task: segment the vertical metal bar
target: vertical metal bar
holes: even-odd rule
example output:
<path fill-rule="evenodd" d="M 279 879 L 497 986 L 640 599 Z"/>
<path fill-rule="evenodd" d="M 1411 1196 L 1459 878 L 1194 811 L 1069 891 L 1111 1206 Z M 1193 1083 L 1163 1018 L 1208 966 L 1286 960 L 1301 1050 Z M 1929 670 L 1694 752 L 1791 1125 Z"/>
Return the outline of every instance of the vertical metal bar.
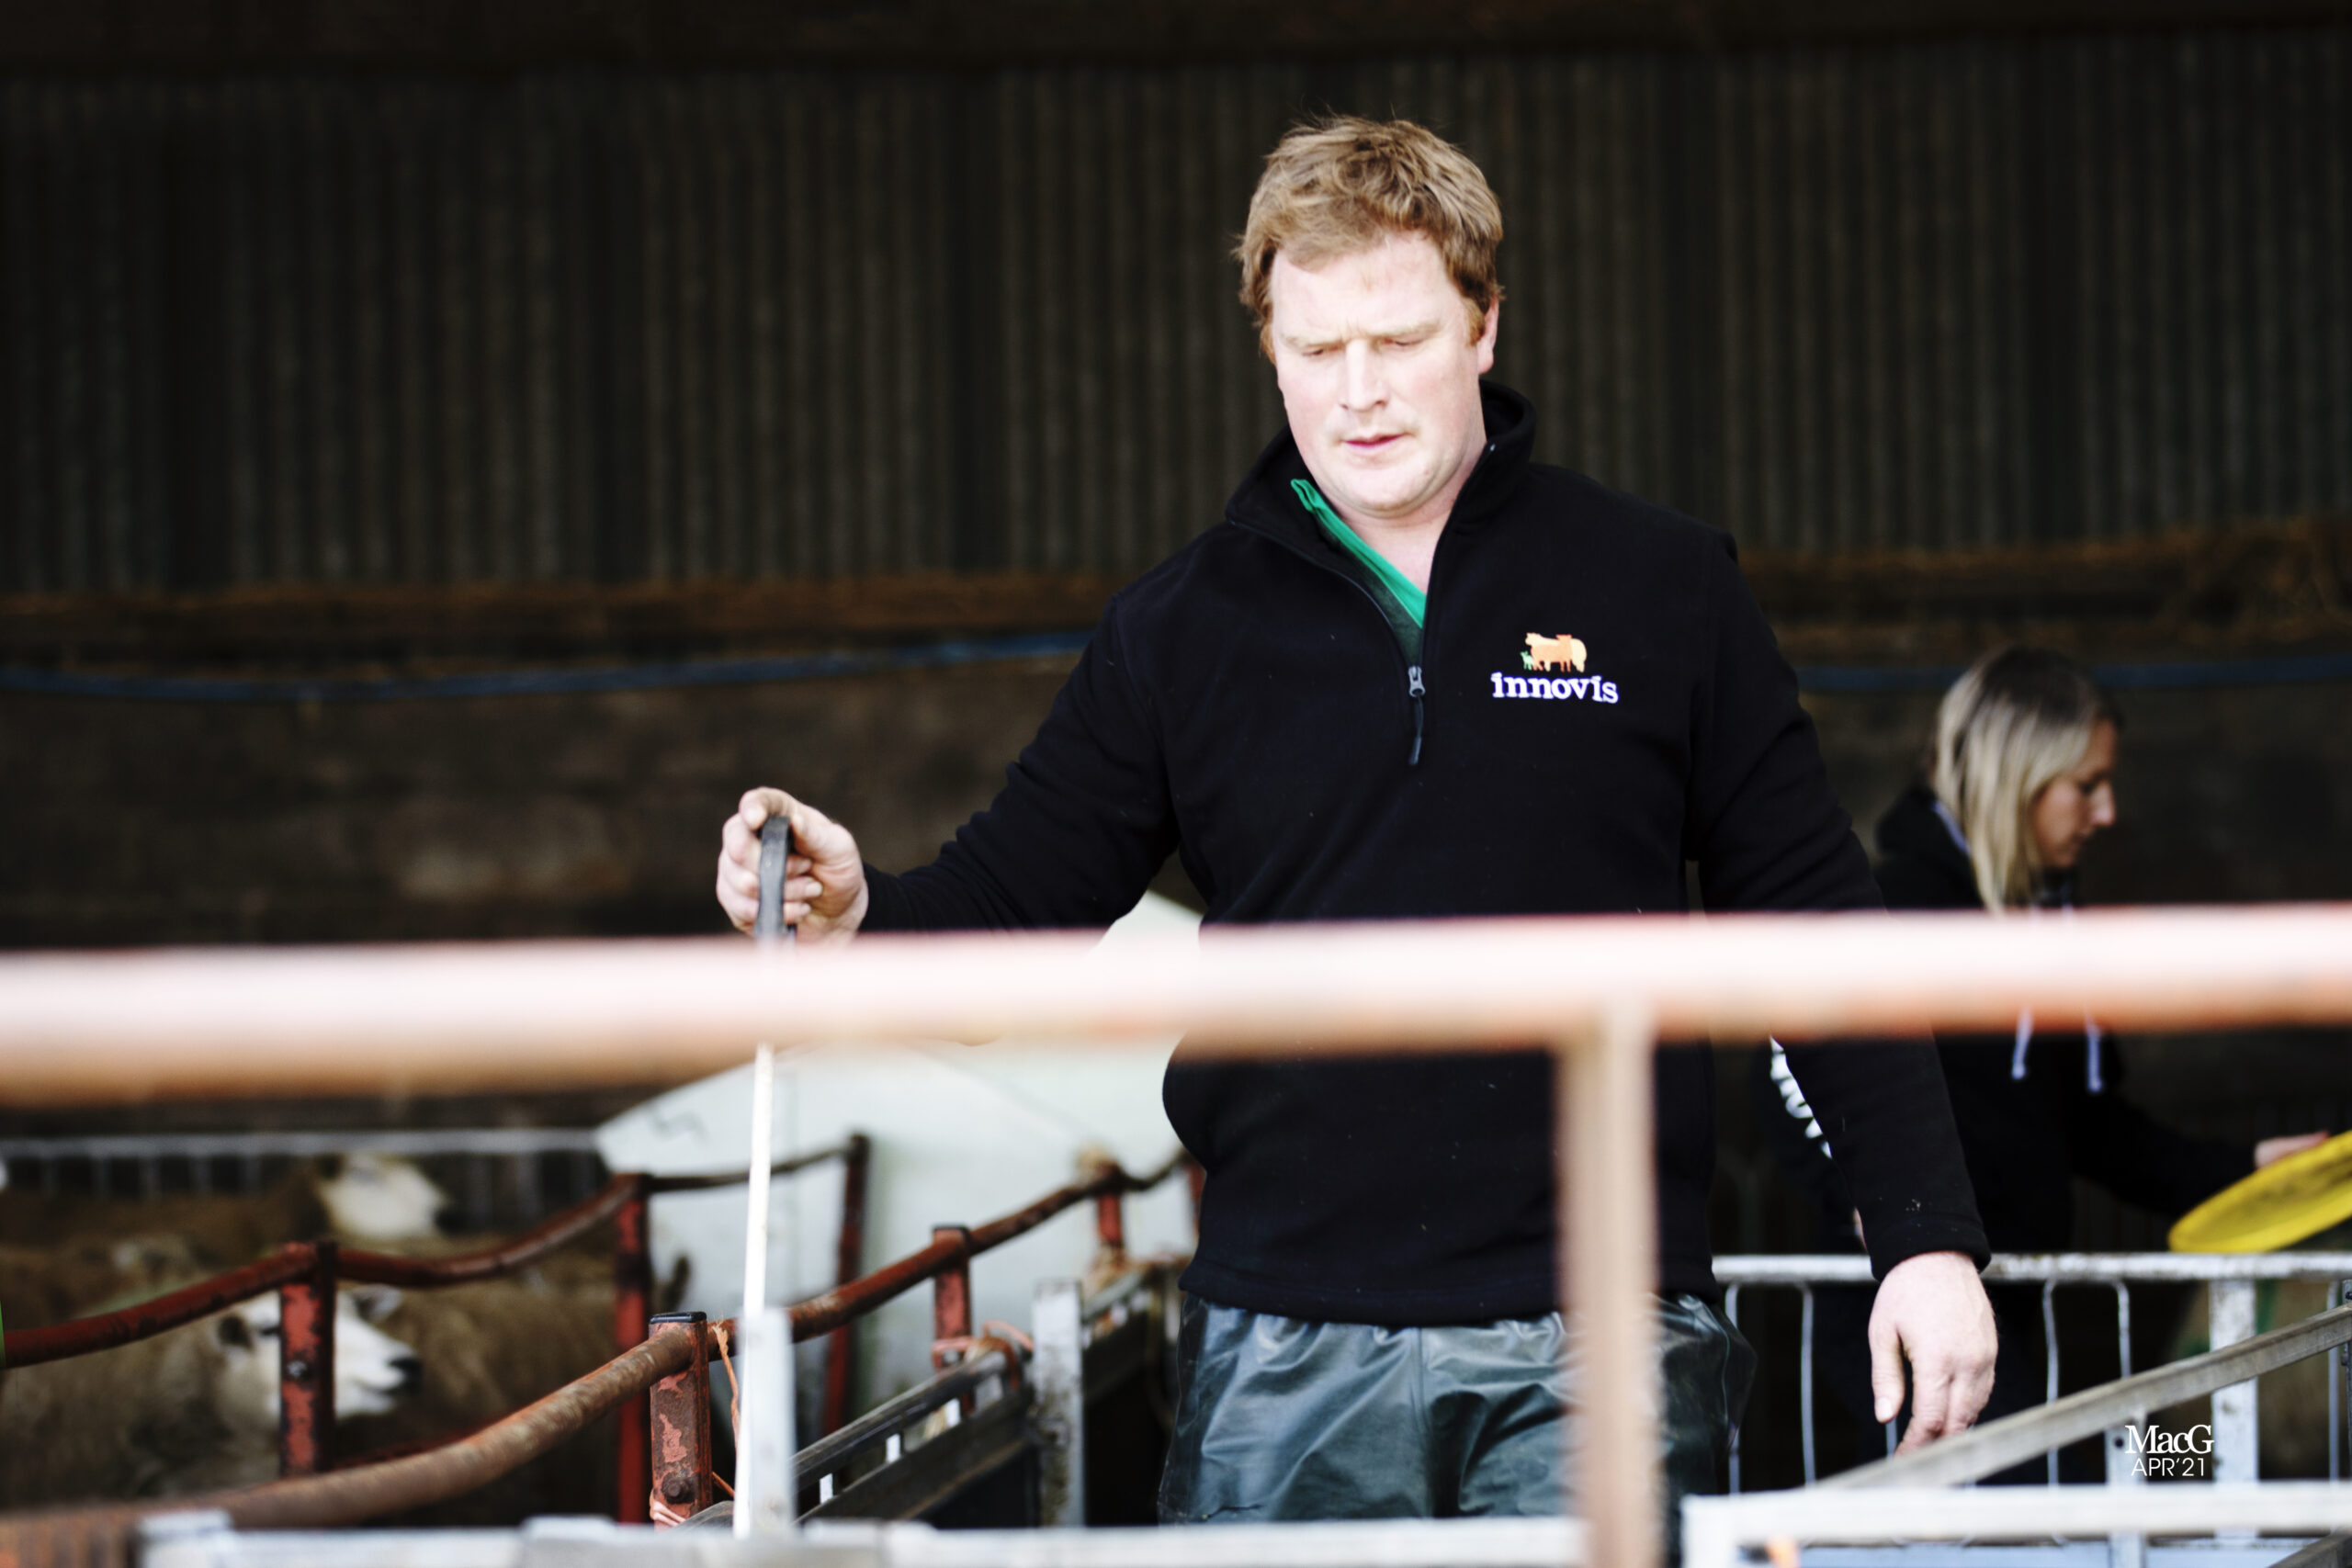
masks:
<path fill-rule="evenodd" d="M 1125 1255 L 1124 1219 L 1124 1193 L 1114 1191 L 1099 1195 L 1095 1201 L 1098 1250 L 1106 1258 L 1123 1260 Z"/>
<path fill-rule="evenodd" d="M 1657 1283 L 1651 1053 L 1657 1037 L 1651 1018 L 1637 1007 L 1618 1003 L 1559 1043 L 1557 1059 L 1564 1248 L 1562 1270 L 1579 1332 L 1581 1419 L 1564 1425 L 1576 1497 L 1588 1527 L 1589 1560 L 1618 1568 L 1656 1568 L 1660 1556 L 1661 1483 L 1655 1409 L 1655 1323 L 1649 1302 Z"/>
<path fill-rule="evenodd" d="M 331 1468 L 335 1382 L 336 1245 L 332 1239 L 293 1245 L 310 1259 L 304 1275 L 280 1288 L 280 1454 L 281 1476 L 319 1474 Z"/>
<path fill-rule="evenodd" d="M 2041 1309 L 2045 1340 L 2045 1404 L 2055 1402 L 2059 1395 L 2060 1382 L 2059 1346 L 2054 1314 L 2054 1292 L 2056 1281 L 2050 1279 L 2042 1283 Z M 2047 1485 L 2057 1486 L 2060 1481 L 2060 1451 L 2054 1448 L 2046 1454 Z"/>
<path fill-rule="evenodd" d="M 2342 1388 L 2339 1377 L 2330 1376 L 2326 1379 L 2328 1398 L 2328 1481 L 2335 1482 L 2341 1475 L 2342 1423 Z M 2328 1303 L 2330 1311 L 2341 1305 L 2344 1299 L 2344 1281 L 2330 1281 Z M 2345 1348 L 2339 1346 L 2330 1358 L 2341 1367 Z"/>
<path fill-rule="evenodd" d="M 943 1268 L 933 1278 L 934 1341 L 968 1337 L 972 1332 L 968 1228 L 961 1226 L 933 1226 L 933 1243 L 955 1239 L 965 1248 L 952 1264 Z M 942 1352 L 933 1351 L 934 1367 L 942 1364 Z"/>
<path fill-rule="evenodd" d="M 871 1152 L 869 1138 L 860 1132 L 850 1134 L 843 1156 L 842 1208 L 836 1256 L 836 1286 L 846 1286 L 863 1272 L 863 1249 Z M 829 1435 L 848 1422 L 854 1399 L 857 1319 L 853 1319 L 829 1335 L 826 1352 L 826 1380 L 820 1420 L 821 1435 Z"/>
<path fill-rule="evenodd" d="M 1741 1493 L 1741 1471 L 1742 1450 L 1741 1424 L 1736 1420 L 1731 1425 L 1728 1448 L 1728 1493 L 1736 1496 Z M 1738 1306 L 1742 1287 L 1736 1283 L 1726 1288 L 1724 1294 L 1726 1320 L 1736 1332 L 1739 1327 Z"/>
<path fill-rule="evenodd" d="M 2130 1289 L 2127 1281 L 2120 1280 L 2111 1282 L 2116 1298 L 2119 1351 L 2119 1378 L 2132 1375 L 2132 1329 Z"/>
<path fill-rule="evenodd" d="M 703 1312 L 660 1314 L 648 1321 L 653 1338 L 684 1336 L 693 1345 L 688 1368 L 656 1383 L 648 1404 L 647 1446 L 651 1455 L 652 1485 L 671 1517 L 689 1517 L 713 1503 L 708 1325 Z M 639 1504 L 639 1519 L 650 1515 L 650 1498 Z"/>
<path fill-rule="evenodd" d="M 636 1179 L 630 1198 L 616 1212 L 614 1254 L 615 1304 L 613 1328 L 616 1352 L 625 1352 L 646 1340 L 651 1273 L 648 1250 L 648 1197 L 642 1177 Z M 616 1440 L 618 1489 L 616 1521 L 623 1524 L 648 1522 L 650 1490 L 648 1439 L 650 1416 L 645 1395 L 628 1401 L 620 1413 Z"/>
<path fill-rule="evenodd" d="M 738 1322 L 744 1337 L 741 1375 L 743 1386 L 732 1533 L 739 1539 L 790 1531 L 797 1510 L 791 1471 L 795 1414 L 792 1404 L 793 1347 L 784 1309 L 766 1305 L 774 1129 L 775 1052 L 764 1041 L 756 1049 L 752 1077 L 743 1304 Z"/>
<path fill-rule="evenodd" d="M 2213 1450 L 2212 1478 L 2216 1483 L 2256 1482 L 2259 1477 L 2257 1383 L 2252 1380 L 2216 1391 L 2211 1396 Z M 2209 1283 L 2210 1347 L 2217 1349 L 2250 1337 L 2256 1331 L 2256 1283 L 2252 1280 L 2215 1280 Z"/>
<path fill-rule="evenodd" d="M 1816 1483 L 1817 1465 L 1815 1400 L 1815 1298 L 1810 1282 L 1798 1284 L 1801 1299 L 1800 1383 L 1801 1445 L 1804 1483 L 1809 1486 Z"/>
<path fill-rule="evenodd" d="M 1080 1281 L 1073 1280 L 1044 1280 L 1036 1284 L 1033 1307 L 1034 1358 L 1031 1370 L 1035 1392 L 1035 1424 L 1039 1443 L 1039 1524 L 1045 1528 L 1077 1528 L 1086 1524 L 1083 1348 Z"/>
<path fill-rule="evenodd" d="M 2105 1434 L 2105 1483 L 2110 1486 L 2144 1484 L 2144 1466 L 2132 1447 L 2130 1423 L 2109 1428 Z M 2113 1280 L 2117 1309 L 2120 1378 L 2131 1376 L 2132 1365 L 2131 1301 L 2128 1282 Z M 2146 1544 L 2144 1536 L 2136 1532 L 2117 1532 L 2109 1537 L 2109 1568 L 2146 1568 Z M 2138 1423 L 2144 1431 L 2144 1416 Z"/>
<path fill-rule="evenodd" d="M 797 1529 L 797 1490 L 794 1466 L 796 1453 L 795 1359 L 787 1308 L 775 1304 L 750 1317 L 738 1363 L 742 1386 L 741 1446 L 735 1487 L 734 1534 L 740 1538 L 793 1533 Z"/>

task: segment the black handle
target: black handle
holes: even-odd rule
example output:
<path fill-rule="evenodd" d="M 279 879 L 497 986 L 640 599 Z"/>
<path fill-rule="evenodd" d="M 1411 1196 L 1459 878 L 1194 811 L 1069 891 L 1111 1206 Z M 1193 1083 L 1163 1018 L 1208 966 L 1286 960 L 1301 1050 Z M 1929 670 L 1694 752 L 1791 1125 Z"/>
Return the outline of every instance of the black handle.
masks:
<path fill-rule="evenodd" d="M 774 816 L 765 821 L 761 830 L 761 849 L 759 865 L 760 904 L 753 934 L 764 942 L 782 936 L 787 942 L 793 939 L 793 929 L 782 924 L 782 895 L 786 862 L 791 844 L 791 831 L 788 818 Z"/>

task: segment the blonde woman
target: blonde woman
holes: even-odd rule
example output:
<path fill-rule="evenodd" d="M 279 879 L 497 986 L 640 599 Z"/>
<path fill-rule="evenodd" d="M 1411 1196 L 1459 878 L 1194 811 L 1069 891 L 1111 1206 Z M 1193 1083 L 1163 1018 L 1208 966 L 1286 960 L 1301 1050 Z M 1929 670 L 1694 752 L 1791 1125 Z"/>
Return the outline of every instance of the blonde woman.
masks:
<path fill-rule="evenodd" d="M 2011 646 L 1981 657 L 1943 698 L 1927 774 L 1879 820 L 1877 880 L 1890 910 L 1982 909 L 2002 919 L 2054 918 L 2074 905 L 2076 865 L 2087 843 L 2119 819 L 2115 782 L 2121 716 L 2111 699 L 2075 661 L 2048 649 Z M 2025 1015 L 2005 1035 L 1945 1037 L 1938 1046 L 1982 1218 L 1995 1252 L 2059 1252 L 2074 1246 L 2073 1178 L 2081 1177 L 2143 1208 L 2173 1218 L 2256 1168 L 2324 1140 L 2325 1133 L 2267 1139 L 2253 1146 L 2195 1138 L 2164 1126 L 2120 1096 L 2123 1062 L 2097 1020 Z M 1988 1420 L 2041 1403 L 2046 1382 L 2039 1287 L 1991 1288 L 2001 1342 L 1993 1394 L 1981 1419 Z M 1774 1084 L 1767 1134 L 1804 1172 L 1828 1215 L 1850 1234 L 1849 1212 L 1793 1084 Z M 1821 1323 L 1824 1377 L 1852 1409 L 1869 1408 L 1860 1338 L 1868 1300 L 1835 1301 L 1824 1292 Z M 2038 1460 L 1999 1478 L 2039 1482 L 2047 1472 Z M 1874 1425 L 1864 1431 L 1864 1458 L 1883 1451 Z"/>

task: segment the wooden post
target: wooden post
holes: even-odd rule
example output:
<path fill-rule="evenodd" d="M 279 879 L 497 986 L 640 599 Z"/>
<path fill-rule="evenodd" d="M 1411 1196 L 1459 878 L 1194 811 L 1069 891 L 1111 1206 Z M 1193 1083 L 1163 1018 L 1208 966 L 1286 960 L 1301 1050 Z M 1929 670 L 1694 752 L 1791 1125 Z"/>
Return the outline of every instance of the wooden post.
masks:
<path fill-rule="evenodd" d="M 629 1349 L 646 1340 L 651 1274 L 648 1248 L 648 1199 L 641 1176 L 633 1195 L 615 1213 L 614 1280 L 615 1284 L 614 1337 L 616 1352 Z M 617 1523 L 644 1523 L 649 1519 L 648 1401 L 643 1395 L 628 1402 L 621 1411 L 616 1431 Z"/>
<path fill-rule="evenodd" d="M 306 1273 L 280 1288 L 280 1464 L 282 1476 L 319 1474 L 333 1467 L 332 1442 L 335 1418 L 336 1243 L 331 1239 L 297 1245 L 311 1256 Z"/>
<path fill-rule="evenodd" d="M 656 1383 L 649 1402 L 652 1483 L 670 1515 L 688 1517 L 713 1503 L 708 1328 L 705 1313 L 662 1314 L 650 1320 L 650 1332 L 656 1337 L 681 1336 L 689 1338 L 694 1349 L 688 1368 Z M 639 1515 L 650 1513 L 647 1500 L 639 1498 Z"/>
<path fill-rule="evenodd" d="M 1652 1056 L 1655 1035 L 1649 1013 L 1634 1005 L 1608 1006 L 1587 1027 L 1560 1043 L 1556 1063 L 1558 1141 L 1561 1160 L 1562 1270 L 1574 1326 L 1580 1381 L 1566 1437 L 1578 1506 L 1589 1529 L 1588 1561 L 1615 1568 L 1656 1568 L 1660 1560 L 1661 1479 L 1657 1415 L 1655 1328 L 1650 1303 L 1657 1282 Z"/>

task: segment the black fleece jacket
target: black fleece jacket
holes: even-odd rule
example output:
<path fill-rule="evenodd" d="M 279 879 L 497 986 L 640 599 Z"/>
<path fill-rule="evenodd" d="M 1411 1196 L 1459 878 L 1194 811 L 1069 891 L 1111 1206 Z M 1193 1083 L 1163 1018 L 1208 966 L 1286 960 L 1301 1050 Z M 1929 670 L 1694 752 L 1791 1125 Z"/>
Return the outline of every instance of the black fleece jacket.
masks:
<path fill-rule="evenodd" d="M 1518 394 L 1486 387 L 1487 444 L 1435 551 L 1418 664 L 1342 550 L 1322 533 L 1291 488 L 1306 468 L 1286 432 L 1263 453 L 1215 527 L 1118 594 L 1005 790 L 929 866 L 897 878 L 874 873 L 867 930 L 1100 926 L 1125 912 L 1170 852 L 1179 853 L 1214 922 L 1684 911 L 1687 858 L 1711 909 L 1876 909 L 1868 864 L 1830 788 L 1795 687 L 1721 533 L 1531 459 L 1533 413 Z M 1555 1304 L 1550 1059 L 1540 1052 L 1355 1061 L 1203 1062 L 1180 1048 L 1163 1089 L 1170 1122 L 1206 1170 L 1200 1246 L 1184 1286 L 1227 1305 L 1326 1321 L 1433 1325 L 1542 1314 Z M 1839 1045 L 1794 1054 L 1867 1220 L 1879 1269 L 1928 1250 L 1984 1251 L 1934 1055 L 1925 1046 Z M 1703 1049 L 1661 1052 L 1657 1075 L 1661 1282 L 1668 1291 L 1713 1291 L 1705 1208 L 1713 1158 L 1713 1063 Z M 1564 669 L 1534 671 L 1528 635 L 1573 636 L 1582 649 L 1548 646 Z"/>
<path fill-rule="evenodd" d="M 2073 1246 L 2072 1176 L 2092 1180 L 2124 1200 L 2172 1218 L 2252 1170 L 2251 1147 L 2194 1138 L 2166 1128 L 2121 1098 L 2124 1065 L 2112 1037 L 2086 1027 L 2086 1021 L 2026 1020 L 2011 1036 L 1948 1036 L 1938 1043 L 1966 1160 L 1988 1237 L 1997 1251 L 2056 1251 Z M 1981 908 L 1968 855 L 1925 786 L 1913 786 L 1881 819 L 1876 833 L 1882 859 L 1876 874 L 1890 909 Z M 2053 887 L 2053 902 L 2071 903 L 2071 887 Z"/>

